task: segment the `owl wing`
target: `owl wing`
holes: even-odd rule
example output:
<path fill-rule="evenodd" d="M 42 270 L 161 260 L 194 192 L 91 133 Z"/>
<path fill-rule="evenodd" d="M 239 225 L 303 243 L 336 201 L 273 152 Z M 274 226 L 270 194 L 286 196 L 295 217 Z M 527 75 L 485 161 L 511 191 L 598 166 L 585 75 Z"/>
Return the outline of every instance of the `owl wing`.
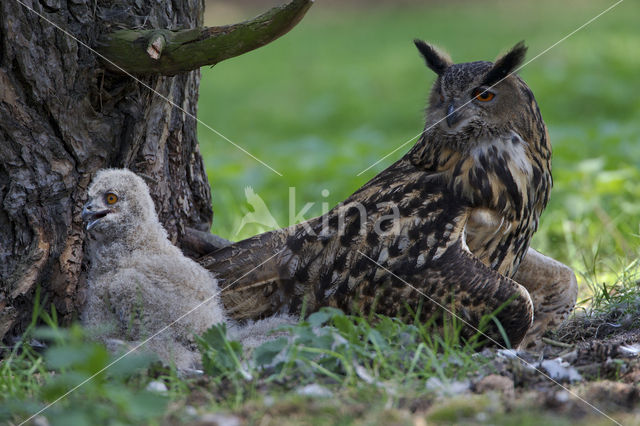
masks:
<path fill-rule="evenodd" d="M 416 259 L 411 256 L 387 266 L 373 261 L 378 257 L 366 250 L 357 255 L 369 259 L 372 279 L 362 275 L 345 277 L 347 281 L 356 284 L 346 292 L 333 288 L 339 284 L 313 280 L 302 283 L 294 279 L 297 256 L 286 243 L 288 235 L 281 230 L 258 235 L 220 250 L 200 260 L 201 264 L 216 274 L 221 283 L 222 299 L 229 316 L 237 320 L 262 318 L 280 312 L 298 313 L 299 306 L 292 306 L 303 293 L 314 298 L 309 305 L 313 310 L 324 306 L 336 306 L 350 313 L 355 306 L 357 311 L 366 312 L 375 306 L 376 312 L 395 317 L 406 304 L 414 308 L 421 302 L 426 317 L 445 307 L 468 324 L 464 333 L 467 337 L 475 334 L 485 315 L 494 315 L 505 331 L 511 345 L 518 346 L 532 322 L 533 306 L 529 294 L 523 286 L 489 268 L 463 246 L 461 240 L 454 242 L 435 259 L 428 260 L 420 267 L 415 267 Z M 498 329 L 491 321 L 485 330 L 491 338 L 498 342 L 504 341 Z M 354 267 L 351 273 L 357 274 Z"/>
<path fill-rule="evenodd" d="M 431 261 L 427 269 L 420 272 L 412 272 L 408 264 L 399 270 L 407 271 L 402 278 L 402 271 L 395 278 L 411 290 L 406 289 L 397 296 L 402 300 L 410 300 L 419 294 L 425 298 L 425 309 L 428 314 L 430 310 L 445 308 L 452 312 L 468 326 L 462 333 L 467 337 L 477 333 L 479 325 L 491 315 L 496 318 L 506 333 L 510 345 L 516 347 L 523 339 L 533 320 L 533 305 L 528 290 L 513 280 L 500 274 L 487 266 L 465 248 L 459 240 L 446 249 L 440 257 Z M 490 321 L 482 331 L 497 342 L 505 342 L 494 322 Z"/>
<path fill-rule="evenodd" d="M 199 259 L 199 263 L 214 274 L 218 280 L 222 298 L 227 314 L 236 320 L 253 319 L 270 315 L 278 311 L 279 302 L 284 302 L 284 297 L 276 300 L 271 297 L 290 277 L 290 269 L 286 267 L 286 259 L 291 257 L 291 250 L 286 246 L 287 234 L 286 229 L 281 229 L 260 234 L 223 248 Z"/>

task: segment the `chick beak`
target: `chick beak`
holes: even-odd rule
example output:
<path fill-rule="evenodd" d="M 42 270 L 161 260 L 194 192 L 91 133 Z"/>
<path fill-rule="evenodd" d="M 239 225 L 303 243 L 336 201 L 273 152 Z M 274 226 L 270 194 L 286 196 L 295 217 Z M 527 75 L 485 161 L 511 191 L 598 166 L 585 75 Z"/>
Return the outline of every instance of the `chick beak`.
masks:
<path fill-rule="evenodd" d="M 106 216 L 107 214 L 112 213 L 110 209 L 97 210 L 93 210 L 93 207 L 90 201 L 89 203 L 85 204 L 81 216 L 83 221 L 87 222 L 86 230 L 89 230 L 102 218 Z"/>

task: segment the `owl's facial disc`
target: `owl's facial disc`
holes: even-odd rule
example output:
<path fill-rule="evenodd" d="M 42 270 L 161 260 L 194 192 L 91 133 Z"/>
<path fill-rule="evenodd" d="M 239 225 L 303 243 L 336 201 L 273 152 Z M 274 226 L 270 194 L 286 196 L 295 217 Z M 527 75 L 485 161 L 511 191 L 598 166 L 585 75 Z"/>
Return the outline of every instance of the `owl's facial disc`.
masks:
<path fill-rule="evenodd" d="M 82 213 L 82 218 L 87 224 L 86 230 L 88 231 L 95 227 L 101 220 L 115 212 L 115 205 L 118 201 L 118 197 L 113 191 L 109 191 L 100 197 L 95 197 L 90 201 L 85 204 Z"/>
<path fill-rule="evenodd" d="M 471 93 L 470 98 L 465 100 L 464 98 L 449 103 L 445 112 L 446 122 L 448 129 L 457 131 L 465 127 L 471 119 L 478 116 L 479 112 L 478 107 L 482 105 L 486 105 L 494 101 L 496 93 L 484 87 L 476 87 Z"/>

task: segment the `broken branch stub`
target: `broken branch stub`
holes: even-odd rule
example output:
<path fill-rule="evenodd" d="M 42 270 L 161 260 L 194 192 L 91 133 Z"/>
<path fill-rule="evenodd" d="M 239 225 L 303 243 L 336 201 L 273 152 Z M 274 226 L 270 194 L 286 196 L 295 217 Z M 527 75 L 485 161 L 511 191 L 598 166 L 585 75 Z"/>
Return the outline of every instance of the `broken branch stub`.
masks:
<path fill-rule="evenodd" d="M 106 58 L 105 63 L 108 68 L 116 72 L 136 74 L 156 74 L 169 76 L 188 71 L 207 65 L 214 65 L 223 60 L 237 56 L 267 44 L 290 31 L 303 17 L 315 0 L 294 0 L 285 5 L 275 7 L 251 20 L 231 25 L 216 27 L 207 27 L 174 31 L 160 29 L 148 30 L 121 30 L 101 36 L 96 44 L 97 51 Z"/>
<path fill-rule="evenodd" d="M 150 37 L 150 41 L 146 51 L 151 58 L 155 60 L 159 59 L 166 44 L 166 40 L 164 34 L 160 33 L 156 33 Z"/>

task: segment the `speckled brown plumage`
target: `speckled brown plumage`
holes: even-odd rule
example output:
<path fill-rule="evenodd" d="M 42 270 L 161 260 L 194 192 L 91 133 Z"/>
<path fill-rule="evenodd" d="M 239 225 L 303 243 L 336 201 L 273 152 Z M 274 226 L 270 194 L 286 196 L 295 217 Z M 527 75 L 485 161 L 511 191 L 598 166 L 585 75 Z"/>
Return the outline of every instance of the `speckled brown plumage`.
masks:
<path fill-rule="evenodd" d="M 239 319 L 260 317 L 278 312 L 299 313 L 304 302 L 309 312 L 324 306 L 336 306 L 348 312 L 373 310 L 391 316 L 419 307 L 425 320 L 441 309 L 418 292 L 422 292 L 445 306 L 454 306 L 456 313 L 474 326 L 486 315 L 496 311 L 512 345 L 533 342 L 548 326 L 558 324 L 575 304 L 575 279 L 571 270 L 556 261 L 549 273 L 556 282 L 539 282 L 531 272 L 523 275 L 523 283 L 512 280 L 522 260 L 531 258 L 542 271 L 550 264 L 528 246 L 551 190 L 551 149 L 545 125 L 531 90 L 517 75 L 509 75 L 521 62 L 526 49 L 521 43 L 495 62 L 451 63 L 450 59 L 422 41 L 415 41 L 430 68 L 439 74 L 430 95 L 424 132 L 413 149 L 325 215 L 285 229 L 258 235 L 208 255 L 200 261 L 223 281 L 222 287 L 232 284 L 223 294 L 223 301 L 231 316 Z M 525 336 L 537 311 L 546 313 L 536 316 L 535 336 Z M 551 308 L 546 293 L 557 295 Z M 496 328 L 487 331 L 497 338 Z M 467 328 L 464 334 L 471 335 L 474 331 Z M 527 288 L 537 289 L 534 296 Z"/>

